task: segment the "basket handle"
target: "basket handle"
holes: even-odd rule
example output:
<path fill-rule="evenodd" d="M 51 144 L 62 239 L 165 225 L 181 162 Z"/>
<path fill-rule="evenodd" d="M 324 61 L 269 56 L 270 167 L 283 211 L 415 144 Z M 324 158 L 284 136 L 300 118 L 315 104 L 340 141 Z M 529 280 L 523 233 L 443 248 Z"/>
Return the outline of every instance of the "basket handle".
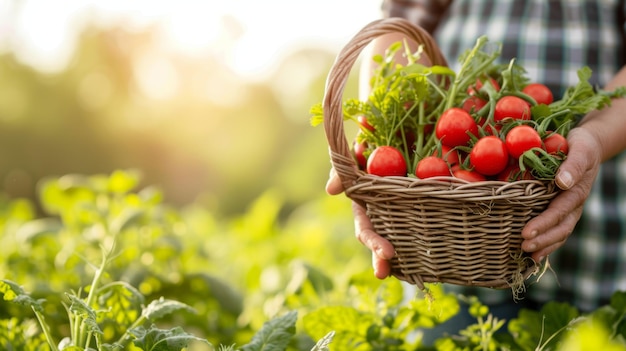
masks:
<path fill-rule="evenodd" d="M 403 18 L 397 17 L 392 17 L 373 21 L 361 29 L 346 45 L 339 53 L 329 73 L 326 83 L 325 94 L 323 99 L 324 127 L 329 146 L 331 162 L 342 182 L 345 190 L 355 184 L 360 172 L 350 151 L 343 126 L 343 94 L 346 82 L 353 66 L 364 48 L 374 39 L 385 34 L 396 33 L 405 34 L 408 38 L 423 46 L 424 51 L 434 65 L 447 66 L 447 62 L 431 35 L 424 29 Z"/>

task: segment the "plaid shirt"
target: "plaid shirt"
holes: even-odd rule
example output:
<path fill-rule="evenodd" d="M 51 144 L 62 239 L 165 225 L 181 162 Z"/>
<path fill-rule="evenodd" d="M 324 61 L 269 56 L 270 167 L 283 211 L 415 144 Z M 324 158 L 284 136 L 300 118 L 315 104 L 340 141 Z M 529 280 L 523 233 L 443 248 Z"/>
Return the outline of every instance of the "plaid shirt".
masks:
<path fill-rule="evenodd" d="M 577 69 L 587 65 L 594 71 L 591 83 L 600 87 L 604 86 L 626 62 L 624 54 L 624 37 L 626 5 L 621 0 L 542 0 L 457 0 L 453 1 L 399 0 L 385 0 L 382 7 L 384 16 L 402 16 L 413 20 L 420 25 L 422 20 L 430 28 L 453 68 L 459 54 L 473 46 L 480 35 L 487 35 L 490 41 L 503 43 L 501 62 L 507 63 L 513 57 L 526 69 L 530 78 L 548 85 L 558 99 L 566 88 L 578 82 Z M 563 247 L 550 255 L 550 262 L 556 274 L 546 273 L 537 284 L 530 282 L 525 298 L 541 303 L 553 300 L 565 301 L 573 304 L 583 311 L 589 311 L 607 303 L 614 291 L 626 289 L 626 152 L 603 164 L 576 228 Z M 511 292 L 477 288 L 474 292 L 487 303 L 511 301 Z"/>

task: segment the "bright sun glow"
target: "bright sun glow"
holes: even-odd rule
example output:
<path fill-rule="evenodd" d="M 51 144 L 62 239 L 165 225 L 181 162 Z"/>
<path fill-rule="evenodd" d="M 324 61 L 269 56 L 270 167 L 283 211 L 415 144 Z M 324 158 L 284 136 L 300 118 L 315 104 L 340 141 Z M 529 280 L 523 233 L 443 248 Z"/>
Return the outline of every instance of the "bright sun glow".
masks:
<path fill-rule="evenodd" d="M 47 71 L 55 71 L 63 68 L 71 56 L 77 32 L 86 21 L 93 21 L 104 26 L 123 23 L 131 28 L 139 28 L 157 23 L 163 26 L 163 44 L 167 47 L 191 55 L 210 53 L 223 59 L 237 72 L 243 75 L 256 76 L 271 68 L 278 56 L 303 43 L 338 48 L 366 23 L 379 17 L 380 0 L 320 0 L 305 2 L 289 0 L 270 0 L 266 1 L 246 0 L 195 0 L 160 1 L 142 0 L 57 0 L 23 0 L 0 4 L 0 19 L 2 23 L 0 38 L 0 46 L 14 51 L 22 61 Z"/>

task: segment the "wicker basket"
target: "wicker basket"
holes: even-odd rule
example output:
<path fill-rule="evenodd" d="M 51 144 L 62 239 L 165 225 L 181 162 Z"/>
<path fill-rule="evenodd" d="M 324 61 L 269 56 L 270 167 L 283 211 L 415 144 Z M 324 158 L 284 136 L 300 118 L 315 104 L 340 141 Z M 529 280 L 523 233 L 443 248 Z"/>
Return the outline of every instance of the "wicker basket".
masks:
<path fill-rule="evenodd" d="M 365 207 L 376 231 L 394 245 L 396 254 L 392 261 L 392 274 L 399 279 L 424 288 L 423 284 L 436 282 L 479 287 L 524 289 L 526 279 L 539 268 L 536 263 L 521 250 L 521 230 L 530 219 L 544 210 L 558 190 L 551 182 L 527 180 L 513 182 L 487 181 L 470 183 L 451 177 L 423 180 L 411 177 L 378 177 L 359 170 L 351 153 L 343 126 L 342 102 L 344 86 L 352 68 L 364 47 L 377 37 L 397 31 L 420 43 L 435 65 L 448 65 L 432 38 L 427 32 L 404 19 L 391 18 L 373 21 L 357 33 L 339 54 L 329 74 L 323 103 L 325 131 L 329 145 L 331 161 L 341 180 L 347 196 Z"/>

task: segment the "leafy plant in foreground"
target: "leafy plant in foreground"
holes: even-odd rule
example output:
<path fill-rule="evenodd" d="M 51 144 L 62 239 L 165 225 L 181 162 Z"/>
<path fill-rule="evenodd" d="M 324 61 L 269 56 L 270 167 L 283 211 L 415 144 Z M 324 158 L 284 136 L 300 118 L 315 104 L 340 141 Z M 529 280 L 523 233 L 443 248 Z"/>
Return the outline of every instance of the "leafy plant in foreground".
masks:
<path fill-rule="evenodd" d="M 196 209 L 187 213 L 186 223 L 177 213 L 161 205 L 159 195 L 149 188 L 133 191 L 138 182 L 134 173 L 116 172 L 108 176 L 65 176 L 42 184 L 43 207 L 53 216 L 35 219 L 34 210 L 20 199 L 9 203 L 0 201 L 0 251 L 4 259 L 0 266 L 0 350 L 180 350 L 186 345 L 188 350 L 250 351 L 367 350 L 520 350 L 563 351 L 592 349 L 621 350 L 626 349 L 626 292 L 616 292 L 611 303 L 589 314 L 582 314 L 567 303 L 550 303 L 539 311 L 524 310 L 505 327 L 502 321 L 491 316 L 488 308 L 474 297 L 465 298 L 445 293 L 441 285 L 430 285 L 428 293 L 409 294 L 406 286 L 394 279 L 377 280 L 368 267 L 368 252 L 364 250 L 362 258 L 349 249 L 361 247 L 349 236 L 338 236 L 351 228 L 341 226 L 341 219 L 350 217 L 325 204 L 324 222 L 310 214 L 320 213 L 318 206 L 291 217 L 288 226 L 278 227 L 275 220 L 280 205 L 273 198 L 263 197 L 249 213 L 223 226 L 205 220 L 207 214 Z M 476 321 L 462 330 L 452 330 L 431 346 L 421 345 L 422 338 L 430 329 L 457 314 L 461 302 L 467 304 Z M 245 310 L 238 306 L 236 291 L 228 287 L 233 281 L 245 283 Z M 203 272 L 230 262 L 220 273 L 233 279 L 226 283 Z M 318 224 L 332 222 L 335 217 L 339 226 L 333 230 Z M 349 262 L 338 269 L 337 262 Z M 232 257 L 232 247 L 240 254 Z M 253 251 L 266 253 L 252 257 Z"/>
<path fill-rule="evenodd" d="M 422 335 L 431 328 L 449 319 L 459 311 L 458 301 L 453 294 L 445 293 L 440 285 L 432 285 L 428 292 L 406 300 L 403 286 L 399 281 L 390 279 L 377 284 L 369 271 L 351 278 L 350 284 L 352 305 L 340 305 L 324 306 L 303 315 L 303 327 L 306 333 L 315 339 L 319 339 L 328 332 L 334 332 L 333 347 L 337 350 L 417 350 L 421 345 Z"/>
<path fill-rule="evenodd" d="M 111 343 L 105 342 L 104 333 L 98 322 L 108 310 L 98 309 L 112 300 L 128 308 L 136 302 L 143 302 L 143 296 L 135 289 L 123 282 L 115 282 L 101 287 L 101 279 L 109 262 L 114 258 L 114 247 L 107 251 L 103 250 L 103 258 L 102 263 L 96 270 L 92 284 L 86 288 L 88 292 L 86 296 L 79 291 L 66 294 L 67 299 L 64 305 L 67 312 L 71 328 L 71 335 L 58 342 L 54 339 L 50 332 L 50 328 L 43 313 L 43 299 L 36 300 L 29 295 L 17 284 L 8 280 L 0 280 L 0 290 L 3 294 L 5 300 L 29 307 L 32 309 L 40 325 L 50 350 L 69 350 L 74 351 L 95 349 L 100 350 L 117 350 L 126 349 L 127 345 L 131 341 L 142 350 L 182 350 L 192 341 L 209 342 L 205 340 L 186 333 L 180 328 L 174 328 L 167 330 L 162 330 L 153 325 L 146 329 L 142 326 L 147 322 L 153 322 L 170 313 L 183 309 L 192 310 L 189 306 L 176 301 L 161 299 L 153 301 L 146 306 L 142 306 L 141 313 L 133 323 L 127 326 L 127 330 L 118 340 Z M 166 343 L 167 349 L 160 345 Z M 7 347 L 13 348 L 12 344 L 8 344 Z M 11 343 L 11 339 L 6 342 Z"/>
<path fill-rule="evenodd" d="M 185 316 L 197 314 L 199 323 L 223 323 L 222 316 L 242 310 L 237 305 L 237 294 L 225 284 L 207 274 L 181 269 L 181 256 L 202 264 L 192 236 L 186 235 L 184 243 L 177 240 L 185 227 L 175 211 L 161 205 L 159 193 L 150 188 L 134 191 L 139 182 L 138 175 L 130 172 L 117 171 L 108 176 L 90 176 L 72 175 L 47 180 L 41 184 L 42 208 L 54 216 L 36 219 L 31 208 L 21 201 L 0 204 L 0 216 L 2 249 L 6 254 L 4 278 L 0 278 L 0 349 L 15 350 L 181 350 L 193 346 L 193 350 L 213 349 L 214 342 L 185 332 L 190 327 L 197 332 L 216 330 L 217 334 L 204 337 L 228 341 L 231 337 L 220 332 L 236 330 L 247 336 L 246 325 L 231 324 L 229 329 L 200 329 L 189 323 Z M 283 350 L 294 345 L 298 337 L 295 329 L 296 311 L 269 320 L 257 333 L 250 333 L 251 341 L 236 350 Z M 332 340 L 332 332 L 317 342 L 307 343 L 308 349 L 325 350 Z M 193 306 L 171 298 L 157 297 L 158 293 L 190 300 Z M 220 350 L 235 350 L 236 344 L 228 347 L 220 343 Z M 34 293 L 29 293 L 18 282 L 24 281 Z M 186 250 L 194 250 L 194 255 L 186 254 Z M 180 277 L 172 282 L 170 276 Z M 58 312 L 65 311 L 65 318 Z"/>

